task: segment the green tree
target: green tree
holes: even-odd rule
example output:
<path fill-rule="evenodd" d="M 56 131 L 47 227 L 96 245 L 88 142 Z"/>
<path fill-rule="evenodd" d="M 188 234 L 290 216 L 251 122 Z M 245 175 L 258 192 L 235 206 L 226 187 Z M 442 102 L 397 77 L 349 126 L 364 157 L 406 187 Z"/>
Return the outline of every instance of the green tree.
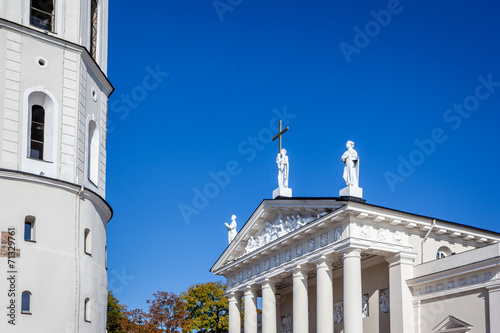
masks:
<path fill-rule="evenodd" d="M 108 291 L 107 308 L 107 329 L 108 333 L 122 333 L 121 326 L 124 319 L 125 315 L 124 316 L 125 307 L 119 303 L 118 299 L 116 299 L 112 293 L 112 291 Z"/>
<path fill-rule="evenodd" d="M 189 313 L 189 319 L 192 319 L 183 328 L 183 332 L 191 332 L 204 333 L 208 332 L 221 333 L 228 333 L 228 299 L 224 296 L 226 293 L 226 285 L 219 281 L 199 284 L 190 287 L 187 292 L 181 293 L 181 298 L 186 304 L 186 309 Z"/>

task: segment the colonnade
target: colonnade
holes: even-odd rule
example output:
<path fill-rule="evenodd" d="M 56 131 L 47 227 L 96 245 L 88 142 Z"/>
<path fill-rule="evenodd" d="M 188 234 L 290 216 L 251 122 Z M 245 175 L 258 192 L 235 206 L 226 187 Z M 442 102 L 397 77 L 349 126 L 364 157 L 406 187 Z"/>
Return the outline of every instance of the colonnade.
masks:
<path fill-rule="evenodd" d="M 262 333 L 279 333 L 279 310 L 277 306 L 276 281 L 268 278 L 248 286 L 243 290 L 234 291 L 228 294 L 229 300 L 229 333 L 241 333 L 241 297 L 245 296 L 245 308 L 244 333 L 257 333 L 257 295 L 260 288 L 262 296 Z M 363 333 L 361 266 L 361 249 L 353 248 L 342 252 L 343 264 L 343 320 L 345 333 Z M 333 290 L 332 261 L 322 257 L 314 262 L 316 273 L 316 296 L 317 304 L 316 309 L 317 333 L 333 333 L 334 329 L 333 306 Z M 292 270 L 293 278 L 293 311 L 292 315 L 293 331 L 303 333 L 309 332 L 308 298 L 308 273 L 311 267 L 307 266 L 297 266 Z M 396 298 L 406 291 L 403 284 L 406 277 L 404 273 L 407 269 L 401 269 L 401 257 L 391 257 L 389 270 L 390 280 L 390 288 L 396 288 Z M 401 320 L 394 323 L 399 327 L 393 326 L 399 332 L 409 332 L 399 324 L 403 318 L 403 313 L 410 316 L 411 302 L 409 307 L 399 301 L 400 308 L 391 309 L 391 322 L 393 316 L 399 316 Z M 391 301 L 394 299 L 391 293 Z"/>

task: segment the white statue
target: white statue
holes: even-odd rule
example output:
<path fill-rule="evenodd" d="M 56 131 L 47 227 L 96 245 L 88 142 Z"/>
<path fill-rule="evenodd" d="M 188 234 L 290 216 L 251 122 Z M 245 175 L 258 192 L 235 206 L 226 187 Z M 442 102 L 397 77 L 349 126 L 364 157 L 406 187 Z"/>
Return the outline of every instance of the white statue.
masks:
<path fill-rule="evenodd" d="M 281 148 L 281 152 L 277 155 L 276 162 L 278 166 L 278 178 L 279 188 L 283 187 L 288 188 L 289 170 L 288 156 L 286 154 L 286 150 Z"/>
<path fill-rule="evenodd" d="M 341 160 L 345 165 L 343 176 L 347 186 L 351 186 L 358 187 L 359 181 L 359 158 L 357 152 L 353 148 L 355 143 L 349 140 L 346 145 L 347 151 L 342 155 Z"/>
<path fill-rule="evenodd" d="M 226 223 L 225 224 L 228 231 L 228 240 L 230 244 L 236 236 L 237 235 L 236 226 L 237 228 L 236 217 L 235 215 L 232 215 L 231 220 L 232 220 L 230 224 Z"/>

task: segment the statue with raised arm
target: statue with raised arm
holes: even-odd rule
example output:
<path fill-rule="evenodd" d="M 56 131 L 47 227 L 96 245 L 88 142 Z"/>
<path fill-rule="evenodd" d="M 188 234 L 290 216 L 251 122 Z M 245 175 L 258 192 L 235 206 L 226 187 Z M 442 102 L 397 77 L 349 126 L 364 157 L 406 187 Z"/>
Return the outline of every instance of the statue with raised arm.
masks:
<path fill-rule="evenodd" d="M 347 186 L 351 186 L 358 187 L 359 181 L 359 158 L 357 153 L 354 149 L 354 142 L 348 141 L 346 145 L 347 151 L 342 155 L 341 160 L 345 165 L 343 176 Z"/>
<path fill-rule="evenodd" d="M 236 236 L 237 235 L 236 226 L 237 228 L 236 217 L 235 215 L 232 215 L 231 220 L 232 220 L 230 224 L 226 223 L 225 224 L 228 231 L 228 240 L 230 244 Z"/>
<path fill-rule="evenodd" d="M 283 187 L 288 188 L 289 168 L 288 157 L 286 154 L 286 150 L 282 148 L 280 152 L 277 156 L 276 162 L 278 166 L 278 179 L 279 187 L 281 188 Z"/>

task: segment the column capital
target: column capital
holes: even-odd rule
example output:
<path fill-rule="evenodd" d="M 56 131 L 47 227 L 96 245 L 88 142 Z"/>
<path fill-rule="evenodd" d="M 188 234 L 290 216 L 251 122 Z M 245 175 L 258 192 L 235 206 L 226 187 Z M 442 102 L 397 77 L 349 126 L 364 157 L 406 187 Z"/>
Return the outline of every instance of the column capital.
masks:
<path fill-rule="evenodd" d="M 260 285 L 263 289 L 264 287 L 265 286 L 274 286 L 282 280 L 278 278 L 274 278 L 270 277 L 271 278 L 263 278 L 256 281 L 256 284 Z"/>
<path fill-rule="evenodd" d="M 232 291 L 228 291 L 224 296 L 228 298 L 238 298 L 243 296 L 243 292 L 239 290 L 236 290 Z"/>
<path fill-rule="evenodd" d="M 361 255 L 362 249 L 358 248 L 351 247 L 341 251 L 343 258 L 343 259 L 350 258 L 361 258 Z"/>
<path fill-rule="evenodd" d="M 326 265 L 324 264 L 331 266 L 335 261 L 335 254 L 329 254 L 325 255 L 322 255 L 318 257 L 313 259 L 310 263 L 315 264 L 316 268 L 317 268 L 322 265 Z"/>
<path fill-rule="evenodd" d="M 408 264 L 413 265 L 414 261 L 417 256 L 417 253 L 411 252 L 399 252 L 397 253 L 391 254 L 385 257 L 385 260 L 390 264 L 389 267 L 400 264 Z"/>
<path fill-rule="evenodd" d="M 307 277 L 307 274 L 310 270 L 314 268 L 314 266 L 313 265 L 309 263 L 304 263 L 306 264 L 299 264 L 295 266 L 295 267 L 291 269 L 292 272 L 294 277 L 299 274 L 305 274 Z"/>
<path fill-rule="evenodd" d="M 254 293 L 258 290 L 259 286 L 254 284 L 253 285 L 249 285 L 245 286 L 244 291 L 244 293 L 245 295 L 250 294 L 256 294 Z"/>

